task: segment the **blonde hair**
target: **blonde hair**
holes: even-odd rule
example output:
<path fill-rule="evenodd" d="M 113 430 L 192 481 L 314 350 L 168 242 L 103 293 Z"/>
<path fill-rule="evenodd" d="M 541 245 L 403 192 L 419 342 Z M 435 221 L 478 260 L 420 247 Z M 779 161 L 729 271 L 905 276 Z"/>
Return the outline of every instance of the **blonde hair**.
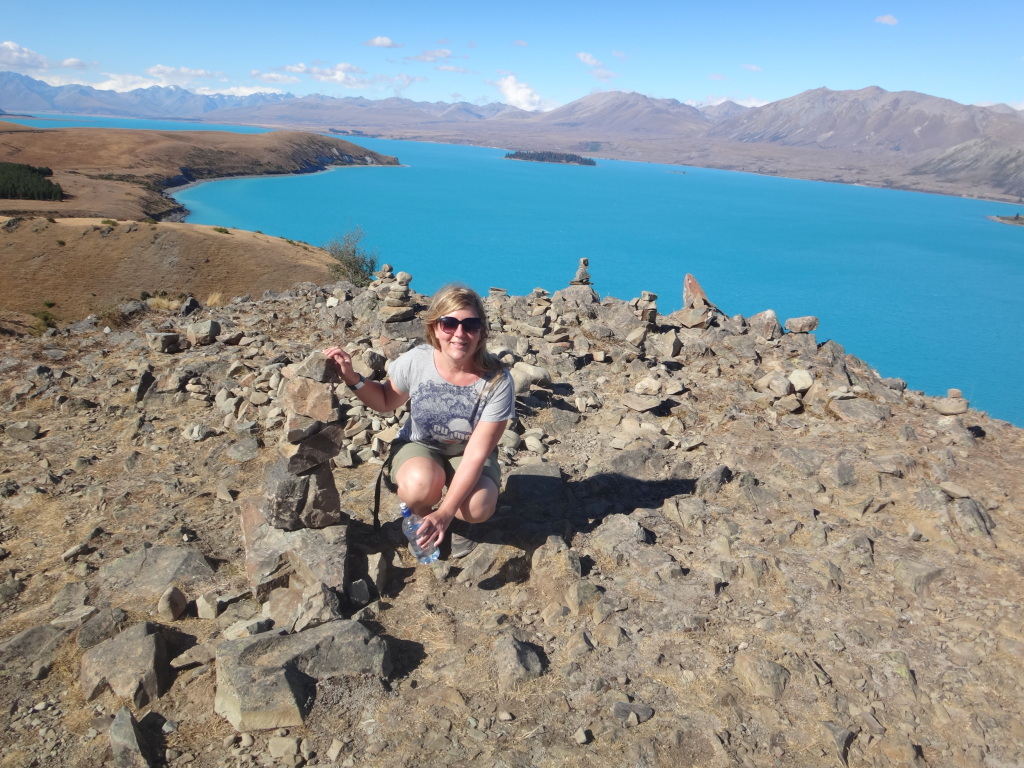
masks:
<path fill-rule="evenodd" d="M 473 356 L 473 365 L 487 376 L 505 369 L 501 361 L 487 349 L 487 341 L 489 337 L 489 329 L 485 311 L 481 297 L 473 290 L 461 284 L 449 284 L 440 289 L 434 296 L 423 319 L 427 340 L 434 349 L 441 349 L 436 330 L 436 323 L 438 319 L 461 309 L 472 309 L 482 321 L 478 344 Z"/>

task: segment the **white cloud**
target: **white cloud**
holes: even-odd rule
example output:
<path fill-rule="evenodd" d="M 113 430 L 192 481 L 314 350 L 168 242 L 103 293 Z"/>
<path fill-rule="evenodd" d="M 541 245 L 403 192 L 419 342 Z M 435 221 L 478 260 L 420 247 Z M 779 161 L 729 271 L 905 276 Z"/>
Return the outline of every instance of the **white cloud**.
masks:
<path fill-rule="evenodd" d="M 63 68 L 71 69 L 84 70 L 88 68 L 87 64 L 79 59 L 75 58 L 69 58 L 62 61 L 59 66 Z"/>
<path fill-rule="evenodd" d="M 95 88 L 99 90 L 110 90 L 120 92 L 130 91 L 139 88 L 145 88 L 153 86 L 161 86 L 166 84 L 155 78 L 147 78 L 132 74 L 102 73 L 108 78 L 104 82 L 90 84 Z"/>
<path fill-rule="evenodd" d="M 607 81 L 619 76 L 618 74 L 605 68 L 602 62 L 593 55 L 587 52 L 579 52 L 575 55 L 582 63 L 591 68 L 591 74 L 597 79 L 603 81 Z"/>
<path fill-rule="evenodd" d="M 261 81 L 267 83 L 288 84 L 293 83 L 300 82 L 300 78 L 293 75 L 276 72 L 262 72 L 258 70 L 250 70 L 250 77 Z"/>
<path fill-rule="evenodd" d="M 328 82 L 340 85 L 344 87 L 358 89 L 368 87 L 371 83 L 366 79 L 355 76 L 366 73 L 363 69 L 346 62 L 341 62 L 330 67 L 310 67 L 307 73 L 314 79 L 321 82 Z"/>
<path fill-rule="evenodd" d="M 5 41 L 0 44 L 0 65 L 5 69 L 22 72 L 44 70 L 49 68 L 49 63 L 46 57 L 32 50 L 19 45 L 11 41 Z"/>
<path fill-rule="evenodd" d="M 704 101 L 688 100 L 684 101 L 685 104 L 699 108 L 702 107 L 714 106 L 730 101 L 741 106 L 750 107 L 758 107 L 766 105 L 771 102 L 764 100 L 751 97 L 741 99 L 730 96 L 713 95 L 707 97 Z"/>
<path fill-rule="evenodd" d="M 470 71 L 464 68 L 452 65 L 446 64 L 435 66 L 435 68 L 439 71 L 468 74 Z"/>
<path fill-rule="evenodd" d="M 370 47 L 395 48 L 404 47 L 400 44 L 397 44 L 388 37 L 384 36 L 377 36 L 364 42 L 363 45 Z"/>
<path fill-rule="evenodd" d="M 416 56 L 404 57 L 409 60 L 432 63 L 442 59 L 446 59 L 452 56 L 452 51 L 448 49 L 443 48 L 439 49 L 426 51 Z"/>
<path fill-rule="evenodd" d="M 506 103 L 517 108 L 533 111 L 541 108 L 542 100 L 539 94 L 527 84 L 519 82 L 512 73 L 501 78 L 494 83 L 501 93 Z"/>
<path fill-rule="evenodd" d="M 627 59 L 627 55 L 623 51 L 613 50 L 612 53 L 613 56 L 623 61 Z"/>
<path fill-rule="evenodd" d="M 192 89 L 194 93 L 202 95 L 215 95 L 219 94 L 237 96 L 246 96 L 261 93 L 282 93 L 281 89 L 256 86 L 234 86 L 232 87 L 219 87 L 215 88 L 207 87 Z"/>
<path fill-rule="evenodd" d="M 208 70 L 194 69 L 187 67 L 172 67 L 164 65 L 154 65 L 144 71 L 154 78 L 162 85 L 173 85 L 184 86 L 196 79 L 208 79 L 214 77 L 214 73 Z"/>
<path fill-rule="evenodd" d="M 516 46 L 523 47 L 528 47 L 529 45 L 528 41 L 522 40 L 517 40 L 512 43 Z"/>
<path fill-rule="evenodd" d="M 874 22 L 888 25 L 896 25 L 899 23 L 897 18 L 890 14 L 888 14 L 877 17 Z"/>
<path fill-rule="evenodd" d="M 762 68 L 756 65 L 750 64 L 745 64 L 741 67 L 752 72 L 763 72 Z"/>
<path fill-rule="evenodd" d="M 390 78 L 376 78 L 382 85 L 386 85 L 390 87 L 396 96 L 401 96 L 405 89 L 418 82 L 425 82 L 427 78 L 420 76 L 413 76 L 401 74 Z"/>
<path fill-rule="evenodd" d="M 710 74 L 708 78 L 717 81 L 723 81 L 727 79 L 727 77 L 723 75 L 719 74 Z"/>

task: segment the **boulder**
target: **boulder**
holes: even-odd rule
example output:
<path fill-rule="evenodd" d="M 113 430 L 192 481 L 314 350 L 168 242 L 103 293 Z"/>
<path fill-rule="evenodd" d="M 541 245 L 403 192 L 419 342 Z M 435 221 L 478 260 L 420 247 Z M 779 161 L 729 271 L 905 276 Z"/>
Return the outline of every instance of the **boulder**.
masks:
<path fill-rule="evenodd" d="M 284 635 L 267 634 L 222 642 L 217 649 L 217 681 L 214 709 L 240 731 L 248 731 L 300 726 L 308 711 L 310 686 L 319 680 L 370 675 L 383 678 L 391 673 L 390 653 L 383 639 L 374 635 L 357 621 L 338 620 L 294 634 Z"/>

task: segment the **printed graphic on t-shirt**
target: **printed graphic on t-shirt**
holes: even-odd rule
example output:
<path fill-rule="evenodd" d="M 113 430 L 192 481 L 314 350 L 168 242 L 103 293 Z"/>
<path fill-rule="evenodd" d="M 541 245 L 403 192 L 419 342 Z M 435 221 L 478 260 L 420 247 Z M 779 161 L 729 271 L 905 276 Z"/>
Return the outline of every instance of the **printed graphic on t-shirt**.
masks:
<path fill-rule="evenodd" d="M 436 442 L 443 445 L 467 442 L 474 428 L 469 420 L 478 404 L 479 394 L 474 388 L 449 386 L 431 381 L 426 381 L 421 384 L 416 393 L 415 405 L 417 425 Z"/>

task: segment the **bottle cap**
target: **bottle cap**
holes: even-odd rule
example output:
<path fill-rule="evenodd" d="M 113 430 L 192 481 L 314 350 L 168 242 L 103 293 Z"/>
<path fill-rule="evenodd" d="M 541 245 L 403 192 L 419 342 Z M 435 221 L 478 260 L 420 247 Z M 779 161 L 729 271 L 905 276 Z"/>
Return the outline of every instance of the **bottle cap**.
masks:
<path fill-rule="evenodd" d="M 405 503 L 400 503 L 400 512 L 403 517 L 407 517 L 411 515 L 411 511 Z"/>

